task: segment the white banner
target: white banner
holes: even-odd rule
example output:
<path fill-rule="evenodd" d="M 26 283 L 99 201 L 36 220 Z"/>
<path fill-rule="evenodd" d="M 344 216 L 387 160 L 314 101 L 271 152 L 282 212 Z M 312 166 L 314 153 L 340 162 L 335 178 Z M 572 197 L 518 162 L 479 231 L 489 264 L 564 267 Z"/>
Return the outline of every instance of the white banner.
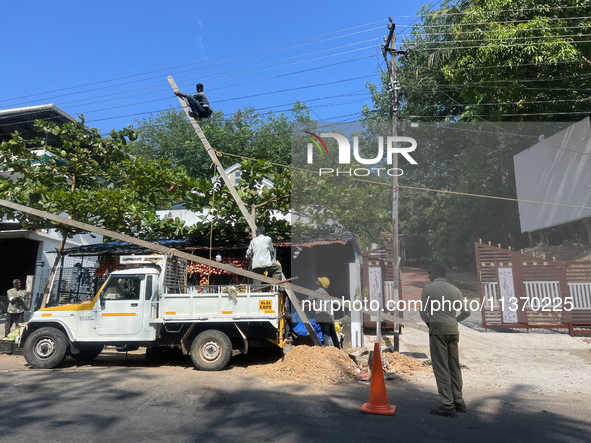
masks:
<path fill-rule="evenodd" d="M 368 274 L 369 280 L 368 284 L 369 288 L 369 294 L 370 304 L 374 299 L 378 302 L 380 311 L 382 307 L 382 272 L 381 267 L 368 267 Z M 370 321 L 376 321 L 378 320 L 376 316 L 370 316 Z"/>
<path fill-rule="evenodd" d="M 502 319 L 504 323 L 518 323 L 517 314 L 517 310 L 518 306 L 515 294 L 513 276 L 512 268 L 508 267 L 499 267 L 498 271 L 501 308 L 502 312 Z"/>

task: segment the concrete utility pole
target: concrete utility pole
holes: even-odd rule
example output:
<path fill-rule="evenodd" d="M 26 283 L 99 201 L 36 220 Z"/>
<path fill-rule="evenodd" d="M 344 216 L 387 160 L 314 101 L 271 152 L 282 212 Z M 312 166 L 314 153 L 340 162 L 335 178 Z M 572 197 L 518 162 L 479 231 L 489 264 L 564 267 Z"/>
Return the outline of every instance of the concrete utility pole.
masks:
<path fill-rule="evenodd" d="M 382 45 L 382 53 L 387 64 L 388 62 L 387 54 L 390 53 L 390 86 L 392 97 L 391 108 L 392 130 L 392 136 L 396 137 L 398 134 L 398 96 L 399 84 L 397 80 L 396 65 L 396 55 L 406 54 L 406 51 L 396 50 L 396 46 L 395 25 L 391 16 L 389 18 L 390 23 L 388 25 L 389 33 L 385 40 L 385 44 Z M 400 296 L 399 265 L 399 259 L 398 252 L 399 248 L 398 229 L 399 188 L 397 171 L 398 167 L 398 155 L 392 155 L 393 181 L 392 223 L 393 241 L 393 288 L 395 300 L 399 300 Z M 398 336 L 395 332 L 395 349 L 398 348 Z"/>

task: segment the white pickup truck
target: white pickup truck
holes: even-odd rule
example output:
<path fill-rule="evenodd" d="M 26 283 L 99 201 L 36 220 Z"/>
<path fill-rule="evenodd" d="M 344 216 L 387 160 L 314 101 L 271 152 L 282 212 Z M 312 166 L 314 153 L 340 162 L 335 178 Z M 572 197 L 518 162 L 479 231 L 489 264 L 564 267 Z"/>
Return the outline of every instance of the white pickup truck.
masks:
<path fill-rule="evenodd" d="M 20 345 L 24 347 L 24 356 L 28 364 L 36 368 L 54 368 L 69 354 L 78 361 L 89 360 L 99 355 L 105 346 L 114 346 L 119 350 L 134 350 L 145 346 L 149 351 L 161 347 L 178 347 L 186 354 L 190 354 L 195 366 L 202 370 L 219 370 L 226 366 L 233 354 L 248 352 L 248 347 L 272 343 L 281 347 L 286 346 L 286 323 L 282 316 L 285 305 L 285 297 L 276 287 L 245 285 L 219 286 L 186 286 L 186 261 L 159 255 L 121 257 L 121 262 L 132 268 L 113 272 L 93 299 L 79 304 L 70 304 L 37 310 L 21 331 Z"/>

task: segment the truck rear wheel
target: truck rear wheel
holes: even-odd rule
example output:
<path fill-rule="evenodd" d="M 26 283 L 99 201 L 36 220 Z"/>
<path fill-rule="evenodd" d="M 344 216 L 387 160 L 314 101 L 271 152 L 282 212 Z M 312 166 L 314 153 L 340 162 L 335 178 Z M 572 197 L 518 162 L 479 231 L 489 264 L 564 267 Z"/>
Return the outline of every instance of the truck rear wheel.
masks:
<path fill-rule="evenodd" d="M 45 327 L 34 331 L 25 341 L 23 354 L 28 364 L 33 367 L 39 369 L 50 369 L 59 365 L 66 355 L 68 344 L 68 340 L 65 334 L 61 331 L 52 327 Z"/>
<path fill-rule="evenodd" d="M 87 346 L 79 348 L 79 352 L 76 354 L 71 354 L 71 357 L 75 360 L 81 362 L 86 362 L 91 360 L 97 357 L 101 353 L 103 349 L 103 344 L 98 346 Z"/>
<path fill-rule="evenodd" d="M 220 331 L 211 329 L 213 330 L 207 330 L 199 334 L 195 339 L 191 347 L 191 357 L 194 364 L 199 370 L 214 371 L 222 370 L 228 363 L 232 355 L 232 345 L 230 340 L 227 335 Z"/>

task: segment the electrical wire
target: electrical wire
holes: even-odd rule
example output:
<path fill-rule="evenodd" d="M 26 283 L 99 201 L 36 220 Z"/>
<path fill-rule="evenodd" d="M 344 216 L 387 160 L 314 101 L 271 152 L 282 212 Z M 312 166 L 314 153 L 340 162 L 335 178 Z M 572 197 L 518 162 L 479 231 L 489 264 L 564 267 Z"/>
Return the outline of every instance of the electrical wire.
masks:
<path fill-rule="evenodd" d="M 325 68 L 354 62 L 373 57 L 373 55 L 347 60 L 317 67 L 302 70 L 288 73 L 280 74 L 274 76 L 256 79 L 216 88 L 211 89 L 222 89 L 249 84 L 255 83 L 272 79 L 284 77 Z M 85 111 L 88 113 L 93 112 L 97 112 L 142 104 L 155 102 L 156 101 L 169 100 L 170 96 L 162 98 L 127 104 L 105 108 L 89 111 Z"/>
<path fill-rule="evenodd" d="M 590 27 L 578 25 L 576 26 L 558 26 L 544 27 L 522 28 L 493 28 L 486 30 L 478 29 L 466 31 L 452 31 L 446 32 L 438 31 L 435 33 L 421 33 L 405 34 L 405 37 L 410 35 L 413 39 L 420 38 L 427 38 L 435 36 L 453 36 L 469 34 L 477 34 L 501 32 L 513 33 L 514 34 L 520 32 L 543 31 L 556 31 L 570 29 L 579 29 L 586 30 Z M 580 18 L 591 19 L 591 15 L 590 17 L 582 17 Z M 495 21 L 495 25 L 501 23 Z M 560 37 L 560 34 L 555 35 Z"/>
<path fill-rule="evenodd" d="M 531 63 L 515 64 L 501 65 L 483 66 L 479 66 L 459 68 L 452 68 L 446 67 L 445 70 L 450 72 L 457 71 L 477 70 L 492 69 L 511 69 L 520 67 L 543 66 L 555 66 L 563 64 L 574 64 L 579 63 L 583 64 L 585 62 L 580 59 L 575 60 L 571 60 L 559 61 L 543 63 Z M 432 69 L 427 68 L 419 72 L 440 71 L 442 68 Z"/>
<path fill-rule="evenodd" d="M 428 49 L 442 49 L 446 47 L 472 42 L 489 42 L 494 38 L 495 42 L 501 43 L 510 42 L 517 40 L 522 40 L 527 39 L 531 40 L 536 39 L 558 39 L 574 37 L 589 37 L 591 34 L 568 34 L 566 35 L 553 35 L 531 36 L 509 37 L 504 37 L 498 36 L 481 39 L 469 39 L 465 40 L 461 39 L 455 39 L 452 41 L 447 41 L 421 42 L 416 44 L 413 48 L 421 48 L 428 45 Z M 582 42 L 578 40 L 571 41 L 564 41 L 548 42 L 558 44 L 573 43 L 571 44 Z M 482 45 L 483 48 L 489 48 L 489 45 Z M 541 44 L 546 42 L 538 42 Z"/>
<path fill-rule="evenodd" d="M 441 190 L 430 188 L 419 187 L 404 185 L 399 185 L 399 188 L 427 192 L 443 193 L 443 194 L 464 196 L 481 198 L 522 203 L 530 203 L 566 207 L 582 209 L 591 209 L 591 207 L 582 206 L 549 202 L 545 202 L 505 197 L 493 196 L 478 194 L 453 191 Z M 318 174 L 318 171 L 273 162 L 269 162 L 270 164 L 292 170 L 296 170 L 308 173 Z M 387 182 L 379 182 L 371 180 L 361 179 L 354 177 L 348 177 L 349 180 L 383 186 L 391 187 L 391 183 Z M 226 155 L 254 161 L 260 160 L 246 156 L 228 153 L 222 151 L 214 150 L 216 154 L 221 156 Z M 333 176 L 332 174 L 322 174 L 324 175 Z"/>
<path fill-rule="evenodd" d="M 157 72 L 168 71 L 178 68 L 203 63 L 201 62 L 194 62 L 186 64 L 180 65 L 173 67 L 159 69 L 142 73 L 125 76 L 112 79 L 93 82 L 81 85 L 58 89 L 45 92 L 7 99 L 0 100 L 0 103 L 6 101 L 17 100 L 23 98 L 37 97 L 41 95 L 89 86 L 145 75 Z M 231 63 L 257 57 L 268 55 L 275 53 L 299 48 L 315 44 L 323 43 L 329 41 L 379 29 L 380 27 L 374 28 L 345 35 L 306 44 L 300 45 L 243 58 L 238 59 L 234 58 L 227 62 L 204 66 L 207 67 L 217 66 L 222 64 Z M 324 36 L 361 27 L 383 22 L 384 21 L 376 21 L 370 23 L 327 33 L 321 34 L 316 36 L 303 38 L 292 42 L 269 46 L 264 48 L 247 51 L 241 51 L 240 53 L 219 57 L 209 60 L 210 61 L 234 57 L 238 55 L 246 54 L 275 47 Z M 128 84 L 134 82 L 127 82 L 119 84 L 107 86 L 103 88 L 96 88 L 85 91 L 79 91 L 74 94 L 109 88 Z M 157 78 L 161 76 L 157 76 L 146 79 L 138 80 L 138 82 Z"/>
<path fill-rule="evenodd" d="M 591 16 L 583 16 L 561 17 L 547 17 L 544 16 L 533 19 L 511 20 L 499 21 L 492 22 L 496 25 L 505 24 L 510 24 L 529 23 L 537 21 L 557 21 L 580 20 L 586 20 L 591 18 Z M 487 25 L 491 25 L 490 20 L 485 22 L 478 22 L 456 23 L 449 23 L 433 25 L 428 25 L 420 24 L 416 29 L 427 29 L 436 28 L 455 27 L 466 26 Z"/>
<path fill-rule="evenodd" d="M 336 50 L 342 48 L 348 47 L 373 41 L 377 39 L 372 39 L 319 51 L 267 62 L 215 73 L 194 77 L 178 82 L 184 87 L 189 80 L 202 79 L 217 75 L 239 71 L 251 68 L 280 62 Z M 375 46 L 368 46 L 366 47 L 322 57 L 306 60 L 295 63 L 274 67 L 262 70 L 245 73 L 238 75 L 208 80 L 211 82 L 234 78 L 286 67 L 321 60 L 325 58 L 336 57 L 340 55 L 345 55 L 354 52 L 372 48 Z M 121 97 L 119 92 L 65 102 L 60 103 L 60 106 L 91 100 L 104 97 L 117 96 L 115 100 L 165 91 L 169 91 L 169 88 L 163 88 L 161 84 L 160 84 L 125 91 L 132 92 L 159 88 L 155 91 L 146 93 L 129 95 L 125 97 Z M 44 98 L 44 100 L 49 100 L 72 95 L 77 95 L 83 92 L 75 92 L 67 94 Z M 27 103 L 18 103 L 10 106 L 19 106 Z M 91 102 L 92 103 L 98 103 L 110 100 L 106 100 Z M 161 80 L 161 76 L 153 77 Z M 207 89 L 212 91 L 212 88 Z"/>

